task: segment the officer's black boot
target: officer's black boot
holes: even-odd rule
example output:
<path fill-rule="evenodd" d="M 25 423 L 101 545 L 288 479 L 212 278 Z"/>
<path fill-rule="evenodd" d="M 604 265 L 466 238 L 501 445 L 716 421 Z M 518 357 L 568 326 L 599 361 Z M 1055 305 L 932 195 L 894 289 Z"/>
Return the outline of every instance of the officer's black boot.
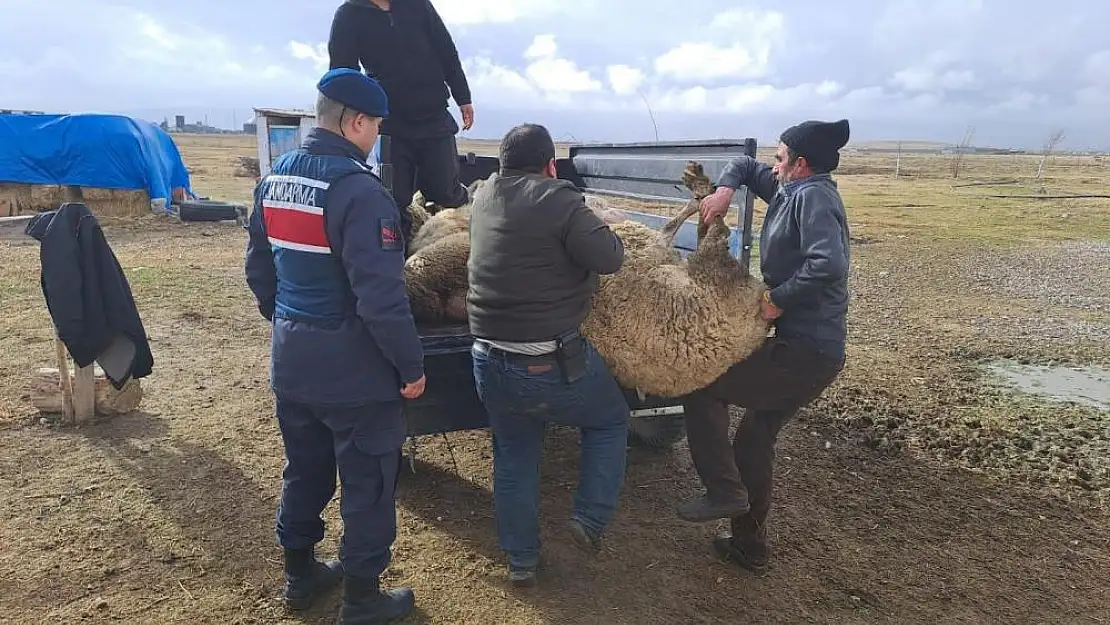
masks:
<path fill-rule="evenodd" d="M 377 578 L 360 578 L 347 576 L 344 581 L 345 596 L 341 607 L 338 625 L 375 625 L 384 624 L 405 618 L 413 611 L 415 605 L 414 592 L 409 588 L 403 588 L 387 591 L 381 591 Z"/>
<path fill-rule="evenodd" d="M 284 595 L 287 606 L 294 610 L 307 610 L 319 596 L 337 585 L 343 579 L 343 568 L 338 560 L 320 562 L 315 559 L 313 547 L 308 549 L 294 550 L 286 549 L 284 553 L 285 563 L 285 588 Z"/>

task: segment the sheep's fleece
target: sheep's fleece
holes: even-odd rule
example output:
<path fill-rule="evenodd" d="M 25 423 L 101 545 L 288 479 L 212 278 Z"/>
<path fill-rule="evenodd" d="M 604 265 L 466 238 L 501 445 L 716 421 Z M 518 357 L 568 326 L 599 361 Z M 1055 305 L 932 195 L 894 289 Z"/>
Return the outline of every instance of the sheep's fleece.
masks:
<path fill-rule="evenodd" d="M 675 233 L 685 220 L 697 212 L 700 199 L 712 191 L 711 183 L 698 163 L 688 162 L 683 181 L 695 197 L 660 233 L 630 220 L 613 222 L 613 213 L 590 203 L 624 242 L 626 253 L 624 265 L 616 275 L 601 276 L 589 315 L 582 324 L 582 333 L 593 343 L 622 386 L 660 397 L 678 397 L 707 386 L 734 364 L 744 359 L 763 343 L 771 326 L 760 317 L 760 298 L 766 287 L 727 251 L 729 231 L 722 218 L 699 227 L 699 248 L 684 261 L 672 246 Z M 415 235 L 405 269 L 409 298 L 418 323 L 464 322 L 469 249 L 468 208 L 442 210 L 426 220 Z"/>

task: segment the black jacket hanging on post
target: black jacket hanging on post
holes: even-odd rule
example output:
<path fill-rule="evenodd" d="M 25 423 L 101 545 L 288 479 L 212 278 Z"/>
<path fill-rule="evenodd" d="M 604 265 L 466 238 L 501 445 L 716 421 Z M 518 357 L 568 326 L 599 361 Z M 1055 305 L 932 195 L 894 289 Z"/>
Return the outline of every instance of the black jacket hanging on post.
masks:
<path fill-rule="evenodd" d="M 152 372 L 153 360 L 146 334 L 127 279 L 98 222 L 85 204 L 67 202 L 56 210 L 37 214 L 27 225 L 25 233 L 40 242 L 41 284 L 48 309 L 59 337 L 79 367 L 85 367 L 97 361 L 115 388 L 121 389 L 128 379 L 146 377 Z"/>

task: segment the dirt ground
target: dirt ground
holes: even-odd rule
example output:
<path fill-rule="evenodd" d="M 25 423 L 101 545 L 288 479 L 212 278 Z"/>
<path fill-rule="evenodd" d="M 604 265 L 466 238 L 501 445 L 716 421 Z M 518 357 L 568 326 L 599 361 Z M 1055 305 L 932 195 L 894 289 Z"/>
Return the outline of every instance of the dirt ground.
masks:
<path fill-rule="evenodd" d="M 847 157 L 840 181 L 854 233 L 849 365 L 833 388 L 785 430 L 778 449 L 777 498 L 770 531 L 776 554 L 771 572 L 758 578 L 715 558 L 708 541 L 724 527 L 683 524 L 673 506 L 700 487 L 683 443 L 666 452 L 632 448 L 621 507 L 602 555 L 583 558 L 563 530 L 577 473 L 577 442 L 573 432 L 553 432 L 544 459 L 543 533 L 547 562 L 539 588 L 521 592 L 507 586 L 492 519 L 489 437 L 482 431 L 420 441 L 416 473 L 405 477 L 398 498 L 399 533 L 387 582 L 414 586 L 419 610 L 409 623 L 619 624 L 732 623 L 1110 623 L 1110 512 L 1110 413 L 1013 394 L 984 380 L 977 365 L 996 358 L 1077 365 L 1109 363 L 1110 201 L 1026 201 L 971 197 L 983 189 L 952 188 L 943 157 L 902 163 L 909 176 L 895 180 L 878 157 Z M 331 623 L 339 596 L 305 615 L 286 614 L 280 600 L 281 566 L 272 524 L 280 490 L 282 450 L 267 386 L 268 328 L 254 307 L 241 274 L 245 232 L 231 224 L 180 224 L 152 216 L 131 223 L 105 220 L 106 233 L 132 285 L 156 359 L 140 412 L 75 430 L 44 425 L 24 396 L 29 373 L 53 362 L 52 331 L 37 280 L 37 244 L 0 242 L 0 289 L 5 317 L 0 348 L 0 623 Z M 244 139 L 183 137 L 179 141 L 200 193 L 245 202 L 253 181 L 229 176 L 233 156 L 254 151 Z M 1105 163 L 1061 158 L 1049 169 L 1050 183 L 1076 190 L 1104 189 Z M 997 179 L 1036 172 L 1036 161 L 969 159 L 967 178 Z M 336 499 L 327 510 L 328 536 L 319 551 L 333 555 L 341 526 Z"/>

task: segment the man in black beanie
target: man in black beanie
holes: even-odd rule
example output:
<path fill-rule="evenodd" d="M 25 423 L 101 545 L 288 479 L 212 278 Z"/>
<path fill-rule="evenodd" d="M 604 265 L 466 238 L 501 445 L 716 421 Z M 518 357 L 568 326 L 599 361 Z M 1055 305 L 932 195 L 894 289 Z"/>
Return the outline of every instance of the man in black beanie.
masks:
<path fill-rule="evenodd" d="M 709 386 L 690 395 L 684 400 L 690 452 L 707 494 L 682 504 L 677 511 L 682 519 L 702 523 L 730 517 L 733 535 L 716 539 L 714 545 L 719 554 L 759 573 L 767 566 L 770 551 L 765 527 L 772 500 L 773 463 L 778 432 L 801 408 L 816 399 L 838 376 L 844 364 L 848 297 L 849 230 L 839 192 L 830 174 L 839 164 L 839 151 L 849 139 L 848 120 L 833 122 L 806 121 L 782 132 L 772 168 L 746 156 L 730 161 L 720 176 L 717 190 L 701 202 L 701 213 L 705 221 L 725 213 L 737 188 L 745 186 L 769 204 L 760 235 L 760 266 L 768 290 L 762 305 L 762 317 L 774 322 L 775 333 L 758 351 L 732 367 Z M 746 408 L 730 447 L 728 439 L 730 404 Z"/>

